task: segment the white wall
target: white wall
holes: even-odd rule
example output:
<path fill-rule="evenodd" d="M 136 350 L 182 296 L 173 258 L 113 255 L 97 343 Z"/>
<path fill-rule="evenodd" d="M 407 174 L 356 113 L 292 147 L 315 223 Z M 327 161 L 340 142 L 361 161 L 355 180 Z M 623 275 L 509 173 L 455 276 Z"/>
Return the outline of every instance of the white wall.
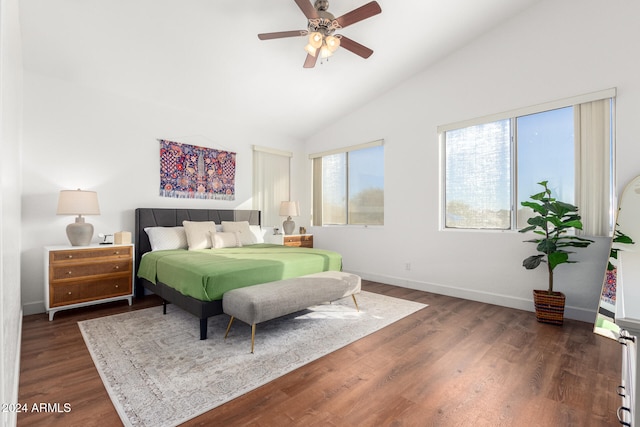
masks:
<path fill-rule="evenodd" d="M 133 231 L 135 207 L 170 207 L 244 209 L 252 209 L 252 145 L 256 144 L 294 152 L 294 162 L 303 157 L 301 141 L 251 128 L 250 123 L 242 123 L 243 117 L 238 115 L 238 123 L 223 122 L 163 106 L 153 105 L 27 72 L 25 78 L 23 197 L 22 258 L 22 295 L 25 314 L 43 312 L 43 246 L 68 243 L 64 228 L 75 218 L 56 215 L 58 193 L 62 189 L 80 188 L 98 191 L 101 215 L 86 218 L 95 228 L 94 242 L 99 242 L 97 234 L 124 230 Z M 159 145 L 157 138 L 167 139 L 237 152 L 236 201 L 214 201 L 174 199 L 159 197 Z M 294 196 L 302 190 L 297 182 L 291 187 Z"/>
<path fill-rule="evenodd" d="M 449 232 L 439 231 L 439 152 L 435 128 L 439 125 L 617 86 L 617 184 L 618 190 L 640 170 L 635 160 L 640 152 L 634 138 L 639 134 L 640 86 L 639 59 L 632 46 L 640 37 L 635 18 L 639 16 L 640 4 L 625 0 L 548 0 L 539 3 L 515 19 L 498 28 L 308 140 L 305 146 L 287 137 L 251 128 L 239 111 L 237 123 L 219 122 L 212 118 L 121 97 L 31 73 L 25 73 L 24 150 L 22 216 L 22 297 L 26 314 L 43 311 L 43 245 L 66 243 L 64 228 L 73 218 L 55 216 L 58 190 L 79 187 L 98 191 L 102 215 L 90 218 L 98 233 L 133 229 L 133 210 L 137 207 L 192 207 L 251 208 L 251 143 L 293 151 L 292 198 L 300 200 L 302 212 L 310 212 L 310 164 L 307 153 L 385 138 L 385 227 L 375 228 L 312 228 L 317 246 L 341 251 L 345 269 L 382 282 L 439 292 L 531 310 L 531 289 L 544 287 L 546 278 L 544 270 L 525 271 L 520 262 L 533 251 L 531 245 L 522 243 L 523 236 L 513 232 Z M 193 201 L 159 198 L 158 193 L 158 137 L 238 151 L 237 201 Z M 567 293 L 567 316 L 593 321 L 608 249 L 608 240 L 602 239 L 579 254 L 580 265 L 558 267 L 557 288 Z M 308 225 L 309 215 L 297 218 L 297 225 Z"/>
<path fill-rule="evenodd" d="M 640 37 L 637 19 L 640 14 L 640 3 L 620 0 L 548 0 L 540 3 L 371 103 L 363 107 L 307 141 L 307 152 L 314 152 L 385 138 L 385 226 L 380 228 L 311 228 L 317 244 L 343 253 L 345 269 L 378 281 L 531 310 L 531 289 L 546 288 L 546 271 L 542 268 L 529 272 L 520 265 L 523 259 L 534 252 L 533 245 L 522 243 L 523 235 L 516 232 L 471 232 L 439 231 L 439 151 L 436 126 L 613 87 L 617 87 L 617 187 L 619 192 L 633 176 L 640 174 L 640 146 L 637 141 L 640 129 L 640 58 L 632 47 Z M 566 316 L 593 322 L 609 247 L 608 239 L 597 239 L 596 243 L 577 255 L 580 264 L 560 266 L 556 271 L 556 289 L 567 293 Z M 405 269 L 406 263 L 411 263 L 411 271 Z"/>
<path fill-rule="evenodd" d="M 22 99 L 22 62 L 17 0 L 0 0 L 0 235 L 0 403 L 18 403 L 18 391 L 22 313 L 20 295 L 20 169 Z M 0 415 L 0 425 L 7 426 L 17 425 L 16 412 L 3 411 Z"/>

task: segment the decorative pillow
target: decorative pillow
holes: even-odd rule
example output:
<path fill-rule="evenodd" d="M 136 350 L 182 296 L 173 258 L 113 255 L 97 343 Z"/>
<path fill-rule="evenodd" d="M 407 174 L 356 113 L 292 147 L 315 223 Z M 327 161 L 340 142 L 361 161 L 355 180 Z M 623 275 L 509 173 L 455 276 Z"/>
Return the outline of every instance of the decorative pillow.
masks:
<path fill-rule="evenodd" d="M 240 241 L 242 245 L 251 245 L 257 243 L 257 240 L 253 233 L 251 232 L 248 221 L 239 221 L 235 222 L 229 221 L 222 221 L 223 232 L 238 232 L 239 234 Z"/>
<path fill-rule="evenodd" d="M 176 249 L 186 249 L 188 245 L 184 227 L 146 227 L 144 230 L 148 235 L 152 251 Z"/>
<path fill-rule="evenodd" d="M 240 247 L 242 247 L 239 237 L 239 232 L 215 232 L 211 233 L 211 237 L 213 245 L 213 248 Z"/>
<path fill-rule="evenodd" d="M 260 229 L 262 228 L 258 225 L 250 225 L 249 227 L 251 232 L 253 233 L 255 240 L 254 244 L 255 243 L 264 243 L 264 236 L 266 232 L 266 230 Z"/>
<path fill-rule="evenodd" d="M 211 234 L 216 232 L 214 221 L 190 221 L 184 220 L 183 224 L 185 231 L 189 250 L 206 249 L 212 247 Z"/>

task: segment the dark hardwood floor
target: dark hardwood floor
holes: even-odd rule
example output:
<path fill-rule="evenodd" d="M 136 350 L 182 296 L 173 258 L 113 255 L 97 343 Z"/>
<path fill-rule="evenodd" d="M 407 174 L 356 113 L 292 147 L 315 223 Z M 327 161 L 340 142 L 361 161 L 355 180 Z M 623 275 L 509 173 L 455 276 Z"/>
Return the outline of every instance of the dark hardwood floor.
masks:
<path fill-rule="evenodd" d="M 620 350 L 617 342 L 592 334 L 592 324 L 569 320 L 561 327 L 537 323 L 533 313 L 364 281 L 363 290 L 426 303 L 429 307 L 188 422 L 185 426 L 244 426 L 323 425 L 350 426 L 618 426 L 615 413 L 620 401 L 615 392 L 620 376 Z M 18 426 L 117 426 L 121 423 L 93 363 L 76 321 L 159 305 L 159 300 L 152 296 L 136 302 L 130 308 L 124 301 L 58 313 L 52 323 L 44 314 L 24 317 L 19 395 L 20 403 L 60 403 L 60 412 L 31 412 L 18 414 Z M 64 403 L 69 403 L 71 411 L 65 412 Z"/>

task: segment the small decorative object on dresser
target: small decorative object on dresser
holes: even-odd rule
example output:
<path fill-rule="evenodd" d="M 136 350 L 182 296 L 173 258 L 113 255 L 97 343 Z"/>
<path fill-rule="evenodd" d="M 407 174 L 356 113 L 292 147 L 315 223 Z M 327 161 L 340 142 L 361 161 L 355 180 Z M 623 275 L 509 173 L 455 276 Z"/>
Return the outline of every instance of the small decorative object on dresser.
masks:
<path fill-rule="evenodd" d="M 116 232 L 114 236 L 114 243 L 119 244 L 130 244 L 131 242 L 131 232 L 125 231 L 119 231 L 121 232 Z"/>
<path fill-rule="evenodd" d="M 44 273 L 45 307 L 49 316 L 49 320 L 53 320 L 54 314 L 58 311 L 101 303 L 127 299 L 131 306 L 133 293 L 133 244 L 121 245 L 115 244 L 109 247 L 99 246 L 90 246 L 81 248 L 70 246 L 50 246 L 44 248 Z"/>

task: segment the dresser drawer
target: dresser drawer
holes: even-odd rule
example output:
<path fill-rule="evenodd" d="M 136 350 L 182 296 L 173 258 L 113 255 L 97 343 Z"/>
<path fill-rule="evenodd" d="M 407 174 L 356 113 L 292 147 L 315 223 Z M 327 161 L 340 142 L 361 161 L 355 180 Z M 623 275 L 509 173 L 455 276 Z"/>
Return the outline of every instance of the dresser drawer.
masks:
<path fill-rule="evenodd" d="M 116 258 L 112 260 L 108 259 L 104 260 L 99 258 L 90 260 L 86 258 L 84 262 L 51 263 L 50 268 L 50 280 L 55 281 L 69 279 L 74 279 L 83 277 L 126 272 L 131 273 L 132 263 L 130 259 L 120 259 Z"/>
<path fill-rule="evenodd" d="M 299 247 L 304 247 L 313 248 L 313 235 L 285 235 L 282 243 L 286 246 Z"/>
<path fill-rule="evenodd" d="M 53 307 L 89 301 L 102 299 L 131 294 L 132 290 L 132 285 L 130 275 L 124 275 L 120 277 L 111 277 L 106 279 L 96 280 L 85 280 L 78 282 L 74 282 L 52 285 L 50 289 L 50 306 Z"/>
<path fill-rule="evenodd" d="M 108 248 L 97 248 L 81 250 L 58 250 L 50 252 L 50 263 L 52 264 L 62 262 L 69 262 L 90 259 L 98 259 L 106 257 L 118 257 L 131 258 L 132 251 L 132 247 L 112 247 Z"/>

